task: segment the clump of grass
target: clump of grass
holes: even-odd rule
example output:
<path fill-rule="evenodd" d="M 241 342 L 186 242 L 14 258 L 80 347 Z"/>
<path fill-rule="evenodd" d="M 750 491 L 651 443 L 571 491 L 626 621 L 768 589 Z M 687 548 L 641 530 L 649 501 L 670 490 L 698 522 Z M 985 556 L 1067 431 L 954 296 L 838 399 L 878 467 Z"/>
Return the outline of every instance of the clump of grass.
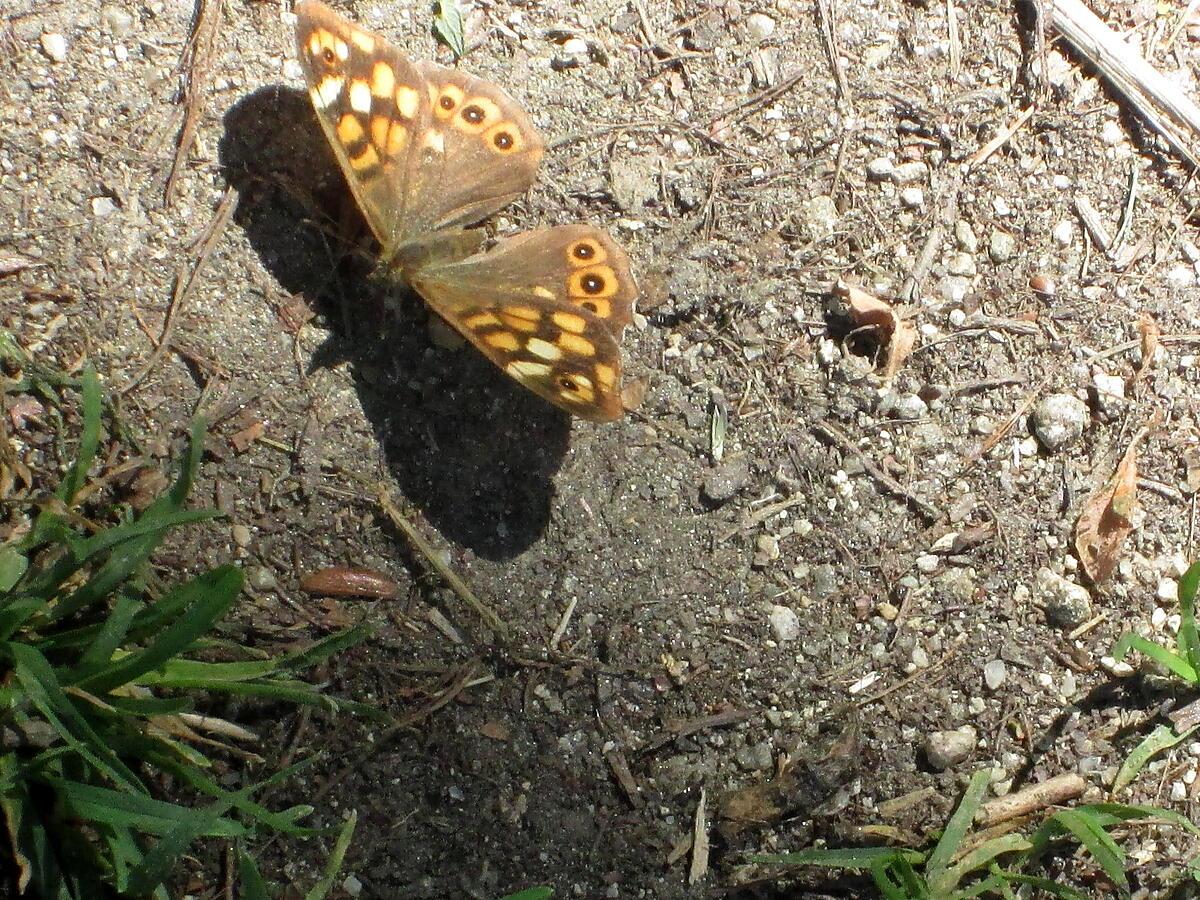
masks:
<path fill-rule="evenodd" d="M 229 694 L 315 706 L 323 710 L 375 714 L 372 708 L 335 699 L 299 678 L 299 673 L 367 636 L 361 627 L 331 636 L 302 651 L 267 658 L 220 638 L 214 627 L 238 599 L 244 577 L 236 566 L 224 565 L 161 587 L 148 566 L 153 553 L 170 531 L 216 517 L 218 511 L 185 507 L 202 455 L 204 428 L 197 421 L 174 483 L 141 511 L 107 510 L 110 523 L 96 524 L 78 508 L 101 443 L 102 391 L 90 370 L 78 380 L 83 422 L 75 459 L 51 497 L 28 501 L 30 528 L 0 548 L 0 809 L 7 823 L 18 889 L 39 897 L 91 899 L 113 890 L 123 895 L 167 897 L 166 881 L 185 850 L 200 838 L 251 840 L 264 831 L 306 837 L 319 832 L 299 824 L 312 808 L 302 805 L 274 812 L 253 799 L 266 787 L 289 777 L 293 766 L 239 790 L 226 790 L 212 777 L 213 762 L 201 748 L 223 751 L 220 735 L 238 733 L 232 723 L 193 714 L 199 698 Z M 71 383 L 65 378 L 53 385 L 24 378 L 7 384 L 5 391 L 37 389 L 44 398 Z M 152 785 L 171 780 L 177 793 L 200 798 L 194 805 L 157 796 Z M 1 451 L 12 454 L 6 437 L 0 432 Z"/>
<path fill-rule="evenodd" d="M 1021 888 L 1047 896 L 1084 900 L 1091 895 L 1033 872 L 1042 856 L 1065 839 L 1073 839 L 1086 849 L 1122 897 L 1130 894 L 1124 853 L 1111 835 L 1114 828 L 1133 820 L 1159 820 L 1200 835 L 1200 829 L 1178 813 L 1154 807 L 1119 804 L 1091 804 L 1060 811 L 1049 816 L 1032 834 L 1010 833 L 975 842 L 967 838 L 987 787 L 991 772 L 984 770 L 976 773 L 937 843 L 929 850 L 888 847 L 813 849 L 792 853 L 751 856 L 752 862 L 792 867 L 815 866 L 831 869 L 869 872 L 882 897 L 892 900 L 964 900 L 971 897 L 992 896 L 1010 897 Z"/>

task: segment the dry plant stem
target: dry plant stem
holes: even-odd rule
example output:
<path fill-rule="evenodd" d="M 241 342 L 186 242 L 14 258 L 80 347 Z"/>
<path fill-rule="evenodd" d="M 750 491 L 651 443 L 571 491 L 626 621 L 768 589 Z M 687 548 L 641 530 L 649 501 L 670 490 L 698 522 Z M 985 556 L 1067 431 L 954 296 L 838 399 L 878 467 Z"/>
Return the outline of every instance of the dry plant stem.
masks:
<path fill-rule="evenodd" d="M 934 507 L 912 494 L 896 481 L 881 470 L 835 426 L 827 421 L 822 421 L 815 424 L 813 430 L 837 446 L 845 452 L 859 458 L 868 474 L 891 493 L 914 507 L 930 521 L 938 521 L 942 514 Z"/>
<path fill-rule="evenodd" d="M 176 151 L 164 190 L 164 203 L 169 205 L 172 200 L 182 168 L 194 142 L 201 103 L 211 70 L 216 48 L 216 37 L 220 32 L 224 0 L 199 0 L 191 36 L 186 46 L 181 66 L 186 71 L 185 106 L 184 120 L 179 134 Z"/>
<path fill-rule="evenodd" d="M 1082 795 L 1088 783 L 1080 776 L 1073 773 L 1067 773 L 1038 784 L 1028 786 L 1017 793 L 994 799 L 983 804 L 975 816 L 976 823 L 982 826 L 989 826 L 1072 800 Z"/>
<path fill-rule="evenodd" d="M 1049 10 L 1051 24 L 1067 41 L 1092 62 L 1125 97 L 1150 126 L 1167 140 L 1170 145 L 1193 165 L 1200 165 L 1200 108 L 1109 28 L 1079 0 L 1055 0 Z"/>
<path fill-rule="evenodd" d="M 156 366 L 169 349 L 176 321 L 188 296 L 198 280 L 200 274 L 224 232 L 237 207 L 238 194 L 232 187 L 226 190 L 208 227 L 201 238 L 198 255 L 190 273 L 185 274 L 185 268 L 182 264 L 177 271 L 174 290 L 168 308 L 158 343 L 141 369 L 118 390 L 121 395 L 127 394 L 139 385 Z"/>
<path fill-rule="evenodd" d="M 477 660 L 470 660 L 459 669 L 452 683 L 436 695 L 431 701 L 420 708 L 396 720 L 389 726 L 371 743 L 334 776 L 315 792 L 309 802 L 314 805 L 334 788 L 343 786 L 350 775 L 361 768 L 366 759 L 388 745 L 399 732 L 428 717 L 453 701 L 475 681 L 479 671 Z"/>
<path fill-rule="evenodd" d="M 1028 121 L 1035 111 L 1035 107 L 1031 106 L 1024 110 L 1011 122 L 999 132 L 973 155 L 967 162 L 967 169 L 973 169 L 985 161 L 1009 141 L 1014 134 Z"/>
<path fill-rule="evenodd" d="M 694 819 L 692 848 L 693 854 L 688 879 L 689 884 L 695 884 L 703 878 L 708 871 L 709 851 L 709 845 L 706 812 L 706 790 L 702 788 Z"/>
<path fill-rule="evenodd" d="M 838 98 L 852 115 L 854 110 L 852 97 L 842 62 L 841 54 L 837 45 L 835 22 L 836 18 L 835 0 L 818 0 L 816 4 L 823 44 L 837 84 Z"/>
<path fill-rule="evenodd" d="M 500 638 L 504 642 L 508 641 L 510 632 L 508 626 L 485 604 L 480 600 L 460 577 L 446 565 L 434 549 L 408 520 L 399 511 L 386 488 L 380 485 L 376 487 L 377 501 L 394 525 L 399 528 L 461 599 L 469 605 Z"/>

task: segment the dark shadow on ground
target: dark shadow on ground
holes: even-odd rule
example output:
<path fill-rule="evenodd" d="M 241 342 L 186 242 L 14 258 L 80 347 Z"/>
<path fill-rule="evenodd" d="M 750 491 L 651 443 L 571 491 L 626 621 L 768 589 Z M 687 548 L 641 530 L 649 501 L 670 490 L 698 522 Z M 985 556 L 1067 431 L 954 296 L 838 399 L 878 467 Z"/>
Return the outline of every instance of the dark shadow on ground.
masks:
<path fill-rule="evenodd" d="M 375 428 L 390 469 L 402 491 L 447 538 L 486 558 L 507 560 L 537 541 L 548 523 L 553 481 L 567 448 L 569 418 L 509 380 L 473 349 L 443 350 L 430 343 L 427 309 L 419 297 L 371 277 L 372 253 L 364 241 L 355 246 L 340 235 L 367 234 L 306 97 L 298 90 L 270 87 L 247 96 L 226 113 L 219 155 L 228 180 L 242 195 L 236 220 L 266 267 L 285 292 L 303 295 L 333 330 L 310 364 L 313 369 L 348 361 L 365 412 Z M 363 461 L 345 460 L 351 468 Z"/>

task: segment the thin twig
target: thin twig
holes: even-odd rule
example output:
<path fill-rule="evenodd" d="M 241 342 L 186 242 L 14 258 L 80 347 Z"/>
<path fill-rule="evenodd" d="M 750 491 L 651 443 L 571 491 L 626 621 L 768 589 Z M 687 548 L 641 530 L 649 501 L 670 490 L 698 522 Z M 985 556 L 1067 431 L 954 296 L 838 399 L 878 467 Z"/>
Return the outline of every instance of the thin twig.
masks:
<path fill-rule="evenodd" d="M 169 349 L 176 321 L 188 296 L 198 281 L 200 273 L 214 250 L 236 209 L 239 195 L 231 186 L 225 192 L 210 223 L 201 238 L 198 256 L 190 272 L 185 274 L 185 267 L 181 264 L 177 270 L 174 288 L 158 343 L 141 369 L 120 388 L 118 393 L 125 395 L 137 387 L 158 364 Z"/>
<path fill-rule="evenodd" d="M 851 454 L 860 460 L 866 472 L 889 492 L 911 505 L 931 521 L 938 521 L 941 517 L 939 510 L 914 495 L 878 467 L 845 435 L 838 428 L 828 421 L 819 421 L 813 427 L 816 432 L 846 452 Z"/>
<path fill-rule="evenodd" d="M 193 30 L 184 51 L 181 67 L 184 71 L 186 80 L 184 96 L 184 119 L 178 138 L 176 151 L 164 190 L 164 204 L 170 204 L 187 156 L 193 144 L 199 120 L 199 110 L 216 50 L 216 38 L 220 31 L 223 7 L 223 0 L 199 0 L 193 22 Z"/>

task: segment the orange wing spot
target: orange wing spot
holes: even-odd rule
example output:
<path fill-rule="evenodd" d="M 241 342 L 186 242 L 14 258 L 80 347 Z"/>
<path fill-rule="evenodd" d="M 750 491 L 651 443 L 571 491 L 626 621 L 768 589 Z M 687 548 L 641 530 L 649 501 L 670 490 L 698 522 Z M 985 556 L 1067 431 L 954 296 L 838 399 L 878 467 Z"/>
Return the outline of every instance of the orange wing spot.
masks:
<path fill-rule="evenodd" d="M 612 312 L 611 303 L 608 299 L 588 297 L 583 299 L 578 298 L 574 298 L 578 306 L 588 310 L 597 316 L 603 319 L 609 318 Z"/>
<path fill-rule="evenodd" d="M 397 109 L 403 118 L 410 120 L 416 116 L 420 106 L 420 96 L 417 90 L 407 85 L 399 85 L 395 92 L 395 101 Z"/>
<path fill-rule="evenodd" d="M 441 88 L 433 102 L 433 112 L 438 119 L 445 120 L 454 114 L 464 99 L 464 91 L 456 85 L 446 84 Z"/>
<path fill-rule="evenodd" d="M 380 158 L 374 147 L 368 144 L 362 153 L 357 156 L 350 158 L 350 164 L 356 171 L 360 171 L 368 170 L 380 164 Z"/>
<path fill-rule="evenodd" d="M 529 360 L 516 360 L 505 366 L 505 371 L 511 376 L 520 381 L 547 377 L 551 371 L 550 364 L 539 363 Z"/>
<path fill-rule="evenodd" d="M 345 113 L 339 120 L 336 128 L 338 137 L 344 146 L 349 146 L 361 140 L 364 135 L 364 129 L 358 117 L 352 113 Z"/>
<path fill-rule="evenodd" d="M 508 331 L 494 331 L 483 335 L 482 340 L 488 345 L 493 348 L 510 352 L 515 352 L 520 349 L 520 342 L 517 336 Z"/>
<path fill-rule="evenodd" d="M 501 312 L 500 317 L 505 326 L 512 330 L 527 333 L 535 333 L 538 329 L 538 323 L 537 319 L 531 320 L 507 313 L 509 312 Z"/>
<path fill-rule="evenodd" d="M 491 151 L 503 155 L 513 154 L 520 151 L 524 146 L 524 141 L 519 132 L 513 124 L 508 122 L 500 122 L 487 130 L 484 135 L 485 144 Z"/>
<path fill-rule="evenodd" d="M 500 114 L 498 106 L 489 99 L 481 97 L 475 97 L 467 100 L 462 104 L 457 115 L 454 119 L 454 126 L 461 131 L 472 134 L 478 134 L 494 123 Z"/>
<path fill-rule="evenodd" d="M 593 368 L 596 379 L 602 390 L 606 392 L 611 391 L 615 383 L 616 375 L 615 369 L 611 366 L 601 363 L 596 363 Z"/>
<path fill-rule="evenodd" d="M 590 238 L 583 238 L 568 247 L 567 254 L 569 264 L 574 267 L 599 264 L 605 262 L 608 254 L 597 240 Z"/>
<path fill-rule="evenodd" d="M 464 322 L 469 327 L 476 330 L 488 327 L 499 327 L 501 323 L 498 317 L 494 314 L 490 312 L 484 312 L 464 317 Z"/>
<path fill-rule="evenodd" d="M 556 312 L 552 314 L 552 322 L 563 330 L 570 333 L 581 334 L 585 330 L 587 323 L 585 318 L 575 314 L 564 312 Z"/>
<path fill-rule="evenodd" d="M 359 49 L 363 52 L 369 55 L 374 53 L 376 45 L 373 35 L 359 29 L 352 29 L 349 34 L 350 41 Z"/>
<path fill-rule="evenodd" d="M 407 135 L 407 130 L 405 126 L 399 122 L 392 122 L 387 141 L 386 148 L 386 154 L 390 157 L 396 156 L 406 143 Z"/>
<path fill-rule="evenodd" d="M 619 286 L 619 282 L 613 270 L 608 266 L 598 265 L 575 271 L 568 280 L 568 292 L 573 298 L 580 299 L 605 298 L 616 294 Z"/>
<path fill-rule="evenodd" d="M 372 117 L 370 124 L 371 136 L 371 140 L 377 149 L 385 152 L 388 145 L 390 127 L 391 123 L 387 117 L 382 115 L 377 115 Z"/>
<path fill-rule="evenodd" d="M 537 322 L 541 317 L 541 312 L 536 308 L 518 305 L 505 306 L 503 310 L 504 314 L 533 322 Z"/>
<path fill-rule="evenodd" d="M 562 352 L 559 347 L 541 338 L 533 337 L 526 342 L 526 350 L 535 356 L 547 361 L 555 361 L 561 358 Z"/>
<path fill-rule="evenodd" d="M 370 113 L 372 104 L 372 97 L 371 88 L 367 81 L 359 79 L 351 82 L 349 90 L 349 101 L 351 109 L 361 114 L 366 115 Z"/>
<path fill-rule="evenodd" d="M 377 61 L 372 71 L 371 88 L 372 95 L 377 98 L 385 99 L 390 98 L 395 89 L 395 73 L 391 66 L 383 61 Z"/>
<path fill-rule="evenodd" d="M 589 357 L 594 356 L 596 352 L 595 345 L 589 340 L 579 335 L 568 332 L 561 332 L 558 337 L 556 343 L 562 350 L 575 355 Z"/>

